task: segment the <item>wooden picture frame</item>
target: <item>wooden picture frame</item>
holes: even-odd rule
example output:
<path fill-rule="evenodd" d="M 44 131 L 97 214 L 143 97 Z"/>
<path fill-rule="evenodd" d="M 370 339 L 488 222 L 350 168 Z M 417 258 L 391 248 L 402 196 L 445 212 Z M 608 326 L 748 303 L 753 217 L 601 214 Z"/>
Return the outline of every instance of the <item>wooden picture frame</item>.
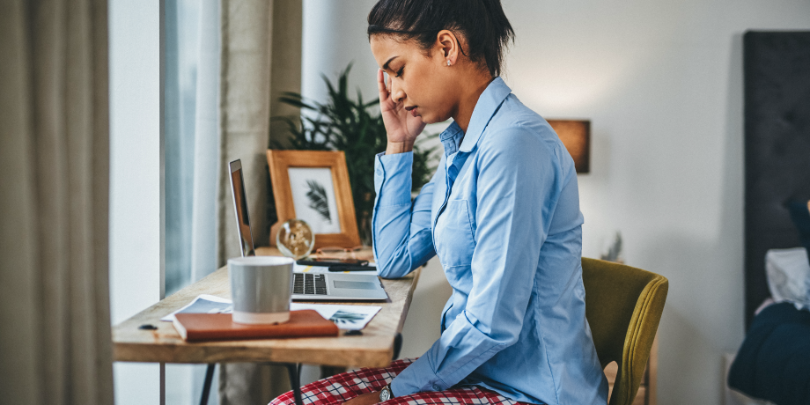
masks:
<path fill-rule="evenodd" d="M 315 234 L 315 248 L 330 246 L 351 248 L 360 245 L 360 241 L 349 177 L 344 152 L 336 151 L 267 150 L 267 158 L 278 219 L 278 225 L 289 219 L 299 218 L 309 222 Z M 331 175 L 331 186 L 327 184 L 320 184 L 307 178 L 305 187 L 302 183 L 304 177 L 319 176 L 322 180 L 329 176 L 326 172 L 317 169 L 328 169 Z M 301 193 L 306 187 L 310 187 L 306 195 L 310 204 L 303 206 Z M 325 201 L 313 201 L 311 194 L 314 190 L 322 193 L 313 193 L 319 196 L 323 196 Z M 271 231 L 270 239 L 275 245 L 275 231 L 279 227 L 274 225 Z M 296 215 L 296 201 L 303 212 Z M 301 179 L 290 179 L 291 175 L 301 177 Z M 335 210 L 338 218 L 330 218 Z M 314 186 L 323 186 L 314 188 L 311 180 L 315 182 Z M 296 170 L 298 169 L 315 169 L 317 170 Z M 319 207 L 313 209 L 313 203 Z M 325 229 L 323 233 L 318 232 Z"/>

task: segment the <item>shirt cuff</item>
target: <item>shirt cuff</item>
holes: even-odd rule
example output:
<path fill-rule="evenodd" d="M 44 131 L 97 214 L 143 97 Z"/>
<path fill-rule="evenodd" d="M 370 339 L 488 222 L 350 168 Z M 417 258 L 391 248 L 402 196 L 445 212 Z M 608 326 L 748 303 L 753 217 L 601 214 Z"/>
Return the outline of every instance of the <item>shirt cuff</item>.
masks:
<path fill-rule="evenodd" d="M 387 155 L 383 152 L 375 156 L 375 172 L 374 177 L 375 189 L 377 196 L 376 207 L 398 205 L 409 205 L 411 201 L 412 177 L 413 152 L 409 152 Z"/>
<path fill-rule="evenodd" d="M 428 357 L 425 355 L 416 360 L 392 380 L 391 385 L 392 393 L 397 397 L 407 396 L 418 392 L 431 391 L 442 391 L 450 387 L 435 374 L 432 366 L 430 365 Z"/>

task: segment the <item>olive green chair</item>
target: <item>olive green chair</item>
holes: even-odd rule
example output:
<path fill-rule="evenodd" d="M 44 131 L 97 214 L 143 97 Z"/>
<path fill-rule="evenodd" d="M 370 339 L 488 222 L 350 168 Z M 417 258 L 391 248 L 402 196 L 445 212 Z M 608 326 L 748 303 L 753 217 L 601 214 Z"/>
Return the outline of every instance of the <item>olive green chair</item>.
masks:
<path fill-rule="evenodd" d="M 621 264 L 592 259 L 583 258 L 582 262 L 584 287 L 586 291 L 586 316 L 591 328 L 596 349 L 602 368 L 613 361 L 617 361 L 618 369 L 609 405 L 628 405 L 632 404 L 642 380 L 668 292 L 668 281 L 665 277 L 646 271 Z"/>

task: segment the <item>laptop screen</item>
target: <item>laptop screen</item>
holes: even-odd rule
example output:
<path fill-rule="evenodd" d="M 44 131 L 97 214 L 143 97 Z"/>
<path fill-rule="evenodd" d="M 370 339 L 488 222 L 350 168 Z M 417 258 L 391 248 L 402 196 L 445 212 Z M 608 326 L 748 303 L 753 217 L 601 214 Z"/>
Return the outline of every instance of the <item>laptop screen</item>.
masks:
<path fill-rule="evenodd" d="M 229 163 L 230 169 L 230 179 L 237 225 L 242 256 L 254 256 L 254 246 L 249 219 L 247 200 L 246 196 L 241 164 L 239 159 Z"/>

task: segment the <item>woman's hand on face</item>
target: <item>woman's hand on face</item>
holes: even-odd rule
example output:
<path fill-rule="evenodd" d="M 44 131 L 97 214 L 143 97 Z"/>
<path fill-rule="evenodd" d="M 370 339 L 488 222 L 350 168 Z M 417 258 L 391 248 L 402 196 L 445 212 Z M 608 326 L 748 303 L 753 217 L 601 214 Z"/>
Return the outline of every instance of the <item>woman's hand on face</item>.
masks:
<path fill-rule="evenodd" d="M 379 392 L 371 392 L 362 394 L 344 403 L 344 405 L 370 405 L 375 404 L 379 402 Z"/>
<path fill-rule="evenodd" d="M 383 120 L 387 133 L 388 141 L 387 154 L 405 152 L 412 150 L 414 141 L 419 134 L 423 131 L 425 124 L 419 116 L 413 116 L 411 112 L 405 109 L 403 103 L 398 103 L 394 100 L 390 91 L 391 86 L 386 86 L 384 76 L 384 72 L 380 69 L 378 72 L 378 82 L 380 105 Z"/>

